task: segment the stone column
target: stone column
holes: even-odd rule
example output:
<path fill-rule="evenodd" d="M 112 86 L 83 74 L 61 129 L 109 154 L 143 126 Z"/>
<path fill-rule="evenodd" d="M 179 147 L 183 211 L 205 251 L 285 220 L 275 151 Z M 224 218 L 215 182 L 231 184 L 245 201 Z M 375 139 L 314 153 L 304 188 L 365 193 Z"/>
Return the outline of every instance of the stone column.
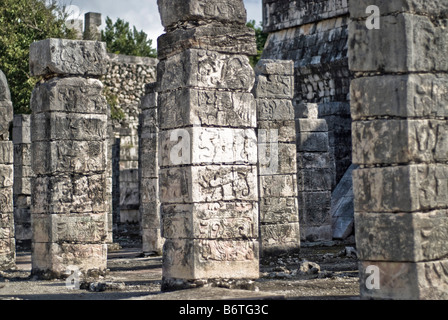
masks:
<path fill-rule="evenodd" d="M 146 93 L 141 102 L 140 127 L 139 173 L 140 187 L 140 215 L 142 238 L 142 245 L 143 253 L 148 254 L 157 254 L 161 256 L 164 242 L 161 233 L 160 201 L 159 196 L 159 179 L 158 142 L 158 131 L 159 133 L 158 119 L 156 83 L 151 83 L 146 86 Z"/>
<path fill-rule="evenodd" d="M 13 203 L 13 143 L 9 141 L 10 135 L 9 131 L 13 118 L 13 106 L 11 100 L 9 87 L 4 73 L 0 70 L 0 271 L 11 269 L 15 267 L 15 249 L 14 226 Z"/>
<path fill-rule="evenodd" d="M 14 116 L 13 127 L 14 159 L 14 211 L 15 231 L 16 241 L 18 246 L 30 247 L 31 242 L 31 218 L 30 214 L 31 198 L 31 180 L 33 175 L 32 171 L 31 162 L 31 115 L 22 114 Z"/>
<path fill-rule="evenodd" d="M 271 60 L 260 60 L 255 69 L 257 77 L 254 92 L 256 98 L 258 118 L 259 174 L 260 204 L 260 238 L 263 255 L 300 250 L 300 234 L 297 193 L 296 132 L 294 107 L 292 101 L 294 94 L 294 65 L 293 61 Z"/>
<path fill-rule="evenodd" d="M 107 253 L 108 217 L 109 211 L 107 189 L 107 163 L 108 133 L 107 104 L 102 94 L 103 85 L 98 79 L 105 71 L 107 57 L 105 43 L 90 41 L 80 41 L 56 39 L 48 39 L 43 41 L 33 43 L 30 48 L 30 67 L 32 76 L 44 76 L 45 80 L 37 84 L 33 92 L 31 101 L 32 115 L 32 160 L 35 177 L 32 183 L 32 209 L 31 213 L 33 233 L 32 246 L 32 273 L 45 278 L 63 278 L 68 276 L 74 268 L 78 268 L 81 273 L 88 276 L 93 276 L 104 273 L 107 267 Z"/>
<path fill-rule="evenodd" d="M 101 13 L 96 13 L 90 12 L 85 14 L 84 21 L 84 40 L 91 40 L 100 41 L 101 39 L 101 34 L 100 27 L 102 23 L 102 17 Z"/>
<path fill-rule="evenodd" d="M 227 282 L 248 285 L 247 280 L 259 278 L 258 209 L 256 118 L 256 104 L 251 91 L 255 81 L 255 75 L 247 55 L 256 55 L 254 32 L 246 27 L 246 11 L 242 0 L 221 1 L 185 0 L 159 0 L 158 4 L 166 34 L 159 38 L 158 101 L 160 116 L 159 152 L 160 164 L 159 178 L 163 235 L 165 239 L 163 254 L 163 278 L 162 291 L 193 287 L 212 283 L 217 284 Z"/>
<path fill-rule="evenodd" d="M 351 105 L 353 122 L 353 160 L 361 167 L 353 173 L 355 200 L 355 212 L 356 240 L 360 261 L 361 293 L 364 298 L 394 299 L 448 299 L 448 165 L 448 125 L 447 121 L 448 111 L 448 60 L 446 56 L 448 45 L 448 35 L 446 31 L 448 4 L 445 0 L 413 1 L 369 1 L 350 1 L 351 18 L 349 44 L 350 69 L 356 73 L 351 88 Z M 372 28 L 371 14 L 365 12 L 368 5 L 375 5 L 381 16 L 376 18 L 380 29 Z"/>
<path fill-rule="evenodd" d="M 297 147 L 297 161 L 298 191 L 301 233 L 302 240 L 307 241 L 313 241 L 332 240 L 332 223 L 331 210 L 332 188 L 332 161 L 329 146 L 329 135 L 327 122 L 323 119 L 318 119 L 318 105 L 311 103 L 304 103 L 297 106 L 296 115 Z"/>

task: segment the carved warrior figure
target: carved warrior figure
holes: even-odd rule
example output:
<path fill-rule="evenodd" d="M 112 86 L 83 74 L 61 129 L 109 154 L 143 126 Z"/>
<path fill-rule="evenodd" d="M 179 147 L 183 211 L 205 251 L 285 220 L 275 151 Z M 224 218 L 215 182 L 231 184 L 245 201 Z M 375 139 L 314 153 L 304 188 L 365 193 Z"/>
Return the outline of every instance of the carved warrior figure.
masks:
<path fill-rule="evenodd" d="M 164 244 L 163 290 L 180 289 L 214 280 L 235 278 L 245 280 L 258 278 L 258 208 L 256 120 L 256 105 L 251 91 L 255 81 L 254 72 L 246 55 L 256 55 L 254 31 L 246 27 L 246 11 L 242 0 L 221 1 L 183 0 L 158 0 L 159 10 L 166 33 L 159 38 L 158 99 L 160 114 L 160 174 L 160 197 Z"/>

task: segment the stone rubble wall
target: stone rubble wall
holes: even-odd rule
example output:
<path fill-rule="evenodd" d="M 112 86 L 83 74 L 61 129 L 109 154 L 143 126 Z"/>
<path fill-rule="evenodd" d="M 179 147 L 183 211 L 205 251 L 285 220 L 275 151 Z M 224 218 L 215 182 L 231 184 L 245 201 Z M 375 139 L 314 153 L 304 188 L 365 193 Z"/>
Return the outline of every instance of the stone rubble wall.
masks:
<path fill-rule="evenodd" d="M 14 232 L 13 193 L 14 171 L 13 165 L 14 149 L 13 144 L 10 140 L 10 127 L 13 121 L 13 106 L 11 100 L 10 92 L 6 77 L 0 69 L 0 271 L 11 269 L 15 267 L 16 248 Z"/>

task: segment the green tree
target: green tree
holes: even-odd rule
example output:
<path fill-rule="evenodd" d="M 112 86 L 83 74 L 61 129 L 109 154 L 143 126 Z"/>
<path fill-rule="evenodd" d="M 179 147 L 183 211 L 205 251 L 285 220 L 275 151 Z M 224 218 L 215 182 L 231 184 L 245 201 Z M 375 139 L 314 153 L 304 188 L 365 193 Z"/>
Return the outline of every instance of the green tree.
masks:
<path fill-rule="evenodd" d="M 129 23 L 119 18 L 115 23 L 107 16 L 105 30 L 102 31 L 102 41 L 106 42 L 108 51 L 111 53 L 147 57 L 157 57 L 156 50 L 152 46 L 152 41 L 144 31 L 138 31 L 135 26 L 131 30 Z"/>
<path fill-rule="evenodd" d="M 263 32 L 263 30 L 261 26 L 257 26 L 255 20 L 251 20 L 247 23 L 247 27 L 249 27 L 255 30 L 256 41 L 257 49 L 257 56 L 251 57 L 250 58 L 251 63 L 254 67 L 257 64 L 260 59 L 264 49 L 267 40 L 268 34 Z"/>
<path fill-rule="evenodd" d="M 65 23 L 67 16 L 64 7 L 57 4 L 56 0 L 0 0 L 0 67 L 7 77 L 10 88 L 15 114 L 30 113 L 30 99 L 33 88 L 39 79 L 30 76 L 29 67 L 29 48 L 32 42 L 42 40 L 49 38 L 73 38 L 74 32 L 65 27 Z"/>

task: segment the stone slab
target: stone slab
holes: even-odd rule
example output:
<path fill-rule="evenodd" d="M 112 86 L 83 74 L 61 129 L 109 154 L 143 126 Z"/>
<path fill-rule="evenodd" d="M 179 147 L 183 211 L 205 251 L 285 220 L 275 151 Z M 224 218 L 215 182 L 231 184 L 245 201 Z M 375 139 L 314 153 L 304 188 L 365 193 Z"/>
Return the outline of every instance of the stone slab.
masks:
<path fill-rule="evenodd" d="M 266 254 L 278 252 L 283 252 L 293 250 L 300 250 L 300 230 L 299 223 L 285 223 L 281 224 L 262 224 L 260 227 L 260 234 L 262 255 Z"/>
<path fill-rule="evenodd" d="M 275 74 L 271 75 L 257 75 L 254 90 L 254 95 L 257 99 L 260 98 L 285 99 L 290 99 L 294 98 L 294 77 L 290 76 L 278 75 Z"/>
<path fill-rule="evenodd" d="M 108 59 L 105 42 L 72 40 L 62 39 L 56 39 L 52 38 L 32 43 L 30 47 L 30 71 L 32 76 L 65 75 L 94 76 L 101 76 L 106 74 L 106 65 Z"/>
<path fill-rule="evenodd" d="M 257 99 L 257 105 L 258 121 L 271 120 L 275 121 L 279 120 L 281 121 L 284 120 L 290 120 L 294 119 L 294 108 L 291 100 L 285 99 Z"/>
<path fill-rule="evenodd" d="M 260 176 L 259 180 L 260 198 L 271 197 L 297 197 L 297 179 L 296 175 L 271 175 L 267 176 Z"/>
<path fill-rule="evenodd" d="M 299 222 L 299 210 L 298 201 L 296 197 L 285 197 L 281 198 L 277 197 L 268 197 L 266 198 L 260 198 L 260 223 L 268 224 L 283 223 L 294 223 Z"/>

